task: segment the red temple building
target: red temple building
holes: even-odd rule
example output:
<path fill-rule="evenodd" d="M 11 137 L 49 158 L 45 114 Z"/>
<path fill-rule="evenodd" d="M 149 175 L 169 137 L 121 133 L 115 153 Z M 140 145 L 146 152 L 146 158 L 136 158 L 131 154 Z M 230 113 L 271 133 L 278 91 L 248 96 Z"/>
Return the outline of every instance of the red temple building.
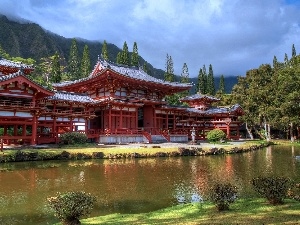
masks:
<path fill-rule="evenodd" d="M 191 137 L 191 129 L 196 131 L 196 140 L 204 139 L 207 131 L 218 128 L 224 131 L 229 139 L 238 139 L 240 123 L 239 116 L 243 115 L 243 111 L 238 104 L 231 107 L 212 107 L 211 103 L 219 101 L 219 99 L 199 94 L 186 97 L 180 100 L 187 103 L 190 107 L 177 107 L 166 105 L 165 97 L 172 94 L 188 90 L 193 86 L 189 84 L 163 81 L 150 76 L 141 69 L 136 67 L 130 67 L 119 65 L 99 59 L 92 72 L 88 77 L 77 80 L 52 84 L 55 90 L 51 91 L 35 83 L 26 76 L 35 69 L 31 66 L 0 58 L 0 138 L 6 143 L 27 143 L 33 145 L 47 143 L 58 143 L 60 134 L 67 132 L 81 132 L 86 134 L 88 138 L 100 143 L 119 143 L 142 142 L 146 143 L 167 141 L 172 142 L 187 142 Z"/>

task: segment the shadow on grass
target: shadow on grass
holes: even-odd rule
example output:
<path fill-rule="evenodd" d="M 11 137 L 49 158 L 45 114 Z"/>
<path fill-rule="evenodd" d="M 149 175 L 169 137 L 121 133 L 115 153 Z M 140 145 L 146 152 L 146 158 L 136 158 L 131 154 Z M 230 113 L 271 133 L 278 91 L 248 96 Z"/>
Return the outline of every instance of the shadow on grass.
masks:
<path fill-rule="evenodd" d="M 215 206 L 209 203 L 193 203 L 171 207 L 153 212 L 141 214 L 115 214 L 82 220 L 82 225 L 111 224 L 188 224 L 298 224 L 300 220 L 300 213 L 299 215 L 300 206 L 299 202 L 288 199 L 284 205 L 274 206 L 269 204 L 263 199 L 257 199 L 253 200 L 249 199 L 239 200 L 231 205 L 231 209 L 228 211 L 218 212 Z"/>

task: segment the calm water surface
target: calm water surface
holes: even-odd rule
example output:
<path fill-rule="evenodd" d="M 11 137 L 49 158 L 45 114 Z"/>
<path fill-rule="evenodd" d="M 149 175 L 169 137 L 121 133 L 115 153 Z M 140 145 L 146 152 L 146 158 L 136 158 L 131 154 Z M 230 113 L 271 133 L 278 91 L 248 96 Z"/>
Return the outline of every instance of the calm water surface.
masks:
<path fill-rule="evenodd" d="M 229 180 L 236 184 L 239 188 L 241 196 L 250 197 L 254 195 L 249 183 L 252 177 L 270 174 L 288 176 L 300 181 L 300 161 L 295 161 L 294 155 L 300 155 L 300 148 L 272 146 L 266 149 L 248 153 L 222 156 L 190 157 L 138 159 L 104 160 L 70 161 L 55 161 L 20 163 L 8 163 L 0 164 L 0 225 L 13 224 L 23 225 L 32 224 L 51 224 L 58 221 L 46 205 L 46 197 L 55 196 L 57 192 L 74 191 L 82 190 L 91 193 L 97 197 L 97 203 L 91 216 L 115 213 L 135 213 L 146 212 L 155 210 L 184 202 L 199 201 L 203 192 L 216 180 Z"/>

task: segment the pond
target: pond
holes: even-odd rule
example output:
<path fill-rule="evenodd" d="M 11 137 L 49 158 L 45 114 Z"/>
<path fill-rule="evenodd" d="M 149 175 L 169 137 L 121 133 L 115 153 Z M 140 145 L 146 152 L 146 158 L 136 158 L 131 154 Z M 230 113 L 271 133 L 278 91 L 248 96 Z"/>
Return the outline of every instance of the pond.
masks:
<path fill-rule="evenodd" d="M 218 156 L 188 157 L 133 159 L 103 160 L 69 161 L 56 161 L 9 163 L 0 164 L 0 224 L 16 224 L 20 225 L 31 224 L 52 224 L 58 221 L 49 210 L 46 201 L 47 197 L 55 196 L 57 192 L 74 191 L 85 191 L 91 193 L 97 197 L 97 202 L 91 216 L 104 215 L 114 213 L 136 213 L 147 212 L 182 203 L 201 200 L 201 195 L 215 180 L 224 180 L 231 181 L 239 187 L 241 197 L 250 197 L 254 195 L 250 185 L 251 178 L 260 175 L 272 174 L 286 176 L 300 181 L 300 162 L 295 159 L 295 155 L 300 155 L 300 148 L 276 146 L 272 146 L 265 149 L 241 154 Z"/>

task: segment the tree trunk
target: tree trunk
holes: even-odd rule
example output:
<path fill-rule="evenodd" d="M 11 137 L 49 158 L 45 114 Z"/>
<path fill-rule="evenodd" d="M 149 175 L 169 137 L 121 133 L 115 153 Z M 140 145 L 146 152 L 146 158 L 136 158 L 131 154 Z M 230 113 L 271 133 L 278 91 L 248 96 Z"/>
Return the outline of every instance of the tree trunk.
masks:
<path fill-rule="evenodd" d="M 256 132 L 257 136 L 258 134 L 261 139 L 265 139 L 265 135 L 262 135 L 261 132 L 258 131 L 254 125 L 255 134 Z"/>
<path fill-rule="evenodd" d="M 296 141 L 294 140 L 293 129 L 293 122 L 291 122 L 290 127 L 290 138 L 291 142 L 292 142 Z"/>
<path fill-rule="evenodd" d="M 268 124 L 268 139 L 270 142 L 271 138 L 271 126 L 272 125 Z"/>
<path fill-rule="evenodd" d="M 247 122 L 246 124 L 246 130 L 251 140 L 255 139 L 254 138 L 252 133 L 248 126 Z"/>
<path fill-rule="evenodd" d="M 270 141 L 270 126 L 271 125 L 267 124 L 266 119 L 264 116 L 264 123 L 265 135 L 265 139 L 268 141 Z"/>

